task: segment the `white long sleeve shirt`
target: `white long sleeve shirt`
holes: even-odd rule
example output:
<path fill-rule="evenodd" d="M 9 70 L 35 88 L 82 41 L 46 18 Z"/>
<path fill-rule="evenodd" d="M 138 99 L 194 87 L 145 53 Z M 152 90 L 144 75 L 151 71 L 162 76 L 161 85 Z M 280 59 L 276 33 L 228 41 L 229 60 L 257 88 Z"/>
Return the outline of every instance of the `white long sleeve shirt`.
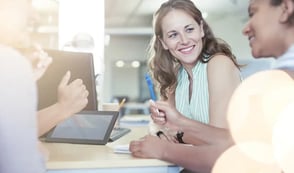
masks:
<path fill-rule="evenodd" d="M 37 124 L 36 117 L 37 119 L 37 106 L 36 85 L 33 76 L 30 64 L 26 59 L 13 49 L 0 45 L 0 173 L 40 173 L 45 172 L 45 162 L 38 149 Z"/>
<path fill-rule="evenodd" d="M 284 54 L 277 58 L 272 67 L 274 69 L 281 69 L 294 70 L 294 45 L 292 45 Z"/>

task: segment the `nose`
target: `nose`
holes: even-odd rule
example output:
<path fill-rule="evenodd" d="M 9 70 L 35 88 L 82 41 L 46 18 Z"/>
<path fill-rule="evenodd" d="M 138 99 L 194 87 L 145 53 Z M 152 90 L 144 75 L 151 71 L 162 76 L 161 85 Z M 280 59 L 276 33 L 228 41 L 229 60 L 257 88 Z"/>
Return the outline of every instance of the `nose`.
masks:
<path fill-rule="evenodd" d="M 250 30 L 249 21 L 247 22 L 246 23 L 243 28 L 242 30 L 242 34 L 246 36 L 249 34 Z"/>
<path fill-rule="evenodd" d="M 187 44 L 189 39 L 188 38 L 186 34 L 181 34 L 180 36 L 180 40 L 182 44 Z"/>

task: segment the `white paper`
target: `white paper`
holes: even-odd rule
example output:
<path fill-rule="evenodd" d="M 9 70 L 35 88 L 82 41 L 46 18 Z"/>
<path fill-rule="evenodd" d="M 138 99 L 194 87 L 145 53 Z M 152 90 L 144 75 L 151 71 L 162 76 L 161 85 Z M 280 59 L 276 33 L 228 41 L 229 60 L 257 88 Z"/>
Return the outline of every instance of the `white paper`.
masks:
<path fill-rule="evenodd" d="M 125 144 L 127 145 L 118 145 L 114 146 L 114 153 L 115 153 L 130 154 L 131 152 L 129 150 L 129 144 Z"/>

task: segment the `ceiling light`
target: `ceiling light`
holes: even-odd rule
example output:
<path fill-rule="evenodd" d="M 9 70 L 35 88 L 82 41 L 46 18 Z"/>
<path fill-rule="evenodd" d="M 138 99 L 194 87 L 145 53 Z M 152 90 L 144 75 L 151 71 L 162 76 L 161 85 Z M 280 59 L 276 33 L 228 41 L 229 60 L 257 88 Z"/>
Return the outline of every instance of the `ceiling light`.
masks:
<path fill-rule="evenodd" d="M 122 68 L 125 64 L 125 62 L 121 60 L 117 60 L 119 61 L 116 61 L 115 65 L 120 68 Z"/>
<path fill-rule="evenodd" d="M 137 68 L 140 67 L 140 62 L 138 61 L 133 61 L 131 64 L 131 65 L 133 68 Z"/>

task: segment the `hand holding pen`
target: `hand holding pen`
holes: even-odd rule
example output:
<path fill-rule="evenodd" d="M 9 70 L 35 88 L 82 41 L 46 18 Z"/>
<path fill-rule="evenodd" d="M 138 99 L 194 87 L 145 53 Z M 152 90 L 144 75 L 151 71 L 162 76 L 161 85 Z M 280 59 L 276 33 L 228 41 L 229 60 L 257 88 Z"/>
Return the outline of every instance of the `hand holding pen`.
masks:
<path fill-rule="evenodd" d="M 151 77 L 147 74 L 146 73 L 145 78 L 146 82 L 148 86 L 149 91 L 151 98 L 150 102 L 150 106 L 151 118 L 153 119 L 154 123 L 159 124 L 157 125 L 162 125 L 166 123 L 166 117 L 165 113 L 160 111 L 156 105 L 155 103 L 156 99 L 156 95 L 154 90 L 154 86 Z"/>
<path fill-rule="evenodd" d="M 156 95 L 155 95 L 153 83 L 150 76 L 147 73 L 145 76 L 146 83 L 147 83 L 151 98 L 150 103 L 150 107 L 151 117 L 154 123 L 165 126 L 164 131 L 160 130 L 155 134 L 157 135 L 160 139 L 163 135 L 166 140 L 175 142 L 179 141 L 175 138 L 175 135 L 177 131 L 173 130 L 169 130 L 169 127 L 173 127 L 170 129 L 177 129 L 179 128 L 174 128 L 175 124 L 180 113 L 175 109 L 168 104 L 168 102 L 160 101 L 155 102 L 157 103 L 153 102 L 156 101 Z M 173 121 L 168 121 L 166 113 L 167 113 L 170 112 L 171 116 L 169 120 Z M 173 122 L 175 119 L 174 123 Z"/>
<path fill-rule="evenodd" d="M 187 118 L 180 113 L 175 107 L 169 104 L 169 102 L 165 101 L 157 101 L 155 102 L 151 100 L 150 103 L 150 105 L 151 117 L 154 123 L 160 125 L 164 125 L 164 127 L 169 129 L 169 131 L 173 129 L 173 130 L 177 130 L 182 126 L 181 124 L 182 122 L 187 120 Z M 156 111 L 161 110 L 158 112 Z"/>
<path fill-rule="evenodd" d="M 151 117 L 154 113 L 152 113 L 152 110 L 156 111 L 155 112 L 155 115 L 156 113 L 158 117 L 159 115 L 159 111 L 156 107 L 155 109 L 155 105 L 154 101 L 158 100 L 156 99 L 156 95 L 154 90 L 154 86 L 151 78 L 149 74 L 145 74 L 145 78 L 149 91 L 151 99 L 150 101 L 150 105 L 154 107 L 151 109 L 150 107 L 151 111 Z"/>
<path fill-rule="evenodd" d="M 154 101 L 152 100 L 149 101 L 150 105 L 151 118 L 153 119 L 154 123 L 158 124 L 159 125 L 164 125 L 166 122 L 166 117 L 164 113 L 159 111 L 159 110 Z"/>

